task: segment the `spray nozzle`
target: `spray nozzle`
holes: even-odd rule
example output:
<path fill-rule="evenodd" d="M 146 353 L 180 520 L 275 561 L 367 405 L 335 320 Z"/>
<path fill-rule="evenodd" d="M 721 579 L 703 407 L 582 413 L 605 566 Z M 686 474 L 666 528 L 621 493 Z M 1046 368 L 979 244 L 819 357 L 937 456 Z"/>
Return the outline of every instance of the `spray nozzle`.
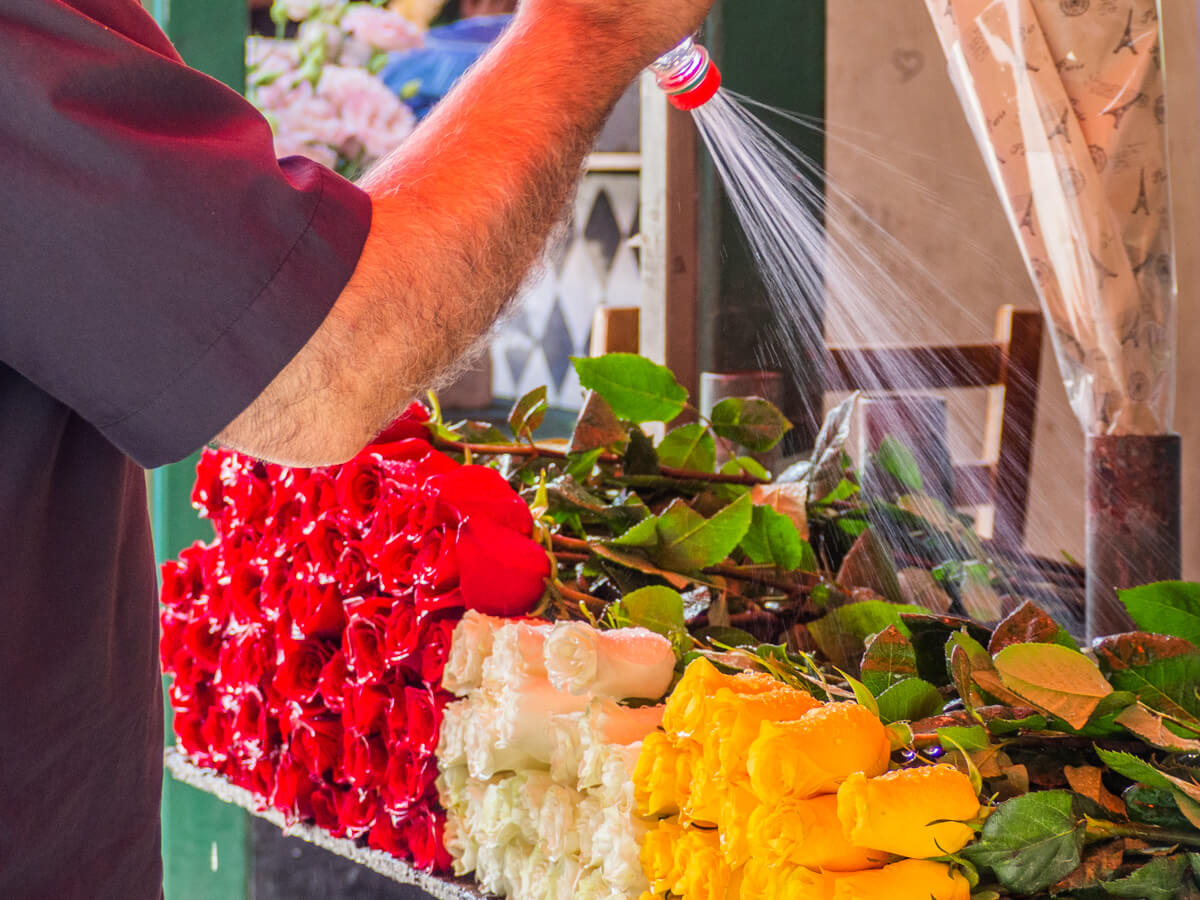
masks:
<path fill-rule="evenodd" d="M 704 104 L 714 96 L 721 84 L 721 75 L 706 49 L 697 43 L 690 36 L 650 65 L 659 87 L 666 93 L 671 104 L 682 110 L 692 110 Z"/>

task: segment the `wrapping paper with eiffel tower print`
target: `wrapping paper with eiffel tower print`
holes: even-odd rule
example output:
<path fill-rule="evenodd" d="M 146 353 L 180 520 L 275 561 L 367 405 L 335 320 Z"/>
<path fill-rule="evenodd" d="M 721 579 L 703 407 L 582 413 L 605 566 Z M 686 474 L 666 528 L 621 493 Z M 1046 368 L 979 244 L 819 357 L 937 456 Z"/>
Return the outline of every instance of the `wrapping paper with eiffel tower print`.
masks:
<path fill-rule="evenodd" d="M 1050 324 L 1056 353 L 1071 402 L 1086 432 L 1097 434 L 1158 434 L 1171 432 L 1174 401 L 1175 288 L 1166 153 L 1165 81 L 1157 0 L 926 0 L 948 60 L 952 79 L 1005 207 Z"/>

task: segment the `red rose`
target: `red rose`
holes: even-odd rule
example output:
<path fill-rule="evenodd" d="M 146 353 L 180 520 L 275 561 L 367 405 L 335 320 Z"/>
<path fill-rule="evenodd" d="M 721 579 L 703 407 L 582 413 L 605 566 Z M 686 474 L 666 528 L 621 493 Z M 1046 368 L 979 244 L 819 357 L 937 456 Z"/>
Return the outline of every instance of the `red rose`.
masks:
<path fill-rule="evenodd" d="M 357 789 L 351 789 L 340 794 L 338 798 L 338 817 L 347 837 L 356 839 L 366 833 L 375 822 L 379 809 L 379 795 L 377 791 L 365 791 Z"/>
<path fill-rule="evenodd" d="M 340 768 L 343 733 L 341 718 L 326 713 L 320 714 L 304 715 L 293 721 L 289 746 L 292 756 L 316 778 L 333 778 Z"/>
<path fill-rule="evenodd" d="M 346 618 L 341 596 L 336 585 L 306 581 L 293 584 L 288 594 L 288 608 L 291 615 L 293 627 L 303 636 L 313 638 L 336 638 L 346 626 Z"/>
<path fill-rule="evenodd" d="M 184 633 L 190 621 L 186 613 L 164 606 L 160 612 L 160 627 L 159 650 L 160 660 L 165 671 L 170 672 L 175 655 L 184 649 Z"/>
<path fill-rule="evenodd" d="M 273 677 L 276 669 L 276 649 L 274 631 L 268 626 L 261 623 L 240 627 L 228 635 L 221 649 L 219 667 L 221 683 L 232 686 L 244 685 L 252 688 L 258 687 L 267 679 Z"/>
<path fill-rule="evenodd" d="M 172 708 L 177 711 L 190 710 L 203 714 L 214 701 L 215 692 L 211 683 L 207 678 L 206 673 L 196 670 L 186 671 L 177 670 L 174 675 L 169 695 Z"/>
<path fill-rule="evenodd" d="M 354 523 L 366 522 L 373 516 L 383 494 L 384 471 L 380 458 L 372 454 L 362 454 L 340 467 L 335 478 L 336 493 L 340 507 L 340 517 Z"/>
<path fill-rule="evenodd" d="M 311 640 L 288 640 L 281 645 L 282 661 L 272 681 L 274 687 L 283 698 L 301 703 L 311 703 L 317 692 L 322 670 L 333 654 L 333 647 L 326 642 Z"/>
<path fill-rule="evenodd" d="M 421 806 L 412 810 L 401 825 L 401 841 L 408 848 L 414 867 L 426 871 L 449 871 L 452 860 L 443 843 L 444 823 L 444 814 L 438 810 Z"/>
<path fill-rule="evenodd" d="M 214 621 L 205 615 L 188 623 L 183 632 L 183 646 L 190 653 L 198 668 L 208 672 L 215 672 L 218 666 L 223 634 L 223 622 Z"/>
<path fill-rule="evenodd" d="M 422 588 L 431 593 L 441 593 L 452 589 L 458 585 L 460 576 L 460 562 L 455 544 L 456 536 L 455 532 L 445 527 L 439 527 L 425 533 L 418 542 L 416 555 L 412 563 L 412 583 L 416 586 Z"/>
<path fill-rule="evenodd" d="M 208 761 L 208 746 L 202 734 L 202 729 L 207 710 L 203 708 L 182 707 L 174 709 L 172 727 L 178 743 L 183 752 L 204 766 Z"/>
<path fill-rule="evenodd" d="M 317 784 L 304 764 L 285 752 L 281 757 L 276 771 L 275 786 L 269 800 L 273 807 L 284 813 L 286 821 L 291 825 L 302 819 L 310 819 L 314 816 L 311 799 Z"/>
<path fill-rule="evenodd" d="M 220 765 L 226 762 L 229 757 L 230 736 L 232 721 L 231 714 L 222 710 L 217 704 L 208 707 L 200 732 L 202 739 L 208 750 L 210 760 L 212 764 Z"/>
<path fill-rule="evenodd" d="M 371 617 L 353 616 L 345 630 L 344 644 L 347 662 L 357 683 L 384 681 L 387 664 L 385 654 L 384 617 L 380 615 Z"/>
<path fill-rule="evenodd" d="M 264 578 L 260 588 L 259 602 L 266 621 L 277 621 L 287 606 L 288 598 L 295 584 L 291 562 L 285 555 L 270 555 L 266 561 Z M 288 613 L 289 624 L 290 628 L 290 613 Z"/>
<path fill-rule="evenodd" d="M 367 837 L 368 846 L 373 849 L 383 851 L 401 859 L 409 858 L 409 853 L 402 827 L 395 824 L 391 815 L 386 812 L 378 816 Z"/>
<path fill-rule="evenodd" d="M 264 617 L 260 593 L 263 580 L 263 566 L 244 559 L 232 566 L 228 575 L 228 584 L 226 588 L 226 595 L 231 613 L 242 623 L 262 621 Z"/>
<path fill-rule="evenodd" d="M 311 795 L 311 803 L 314 822 L 317 826 L 329 832 L 335 837 L 341 837 L 346 835 L 338 817 L 338 803 L 341 790 L 332 785 L 325 783 L 316 788 Z"/>
<path fill-rule="evenodd" d="M 203 517 L 210 519 L 215 523 L 223 520 L 224 506 L 224 485 L 222 481 L 222 470 L 226 457 L 223 452 L 205 448 L 197 464 L 197 477 L 191 493 L 191 502 Z"/>
<path fill-rule="evenodd" d="M 265 465 L 261 462 L 244 457 L 244 464 L 236 478 L 225 486 L 223 499 L 227 507 L 226 520 L 230 524 L 244 525 L 253 531 L 261 533 L 267 516 L 271 509 L 273 489 Z"/>
<path fill-rule="evenodd" d="M 391 748 L 386 769 L 385 783 L 381 790 L 381 798 L 385 809 L 394 816 L 402 815 L 430 792 L 437 776 L 436 759 L 431 755 L 421 754 L 410 748 L 399 744 Z"/>
<path fill-rule="evenodd" d="M 417 671 L 422 681 L 428 684 L 440 683 L 446 660 L 448 656 L 456 621 L 452 619 L 427 619 L 423 624 L 420 636 L 416 658 L 418 664 Z M 408 662 L 411 668 L 413 656 Z"/>
<path fill-rule="evenodd" d="M 378 575 L 379 584 L 385 591 L 396 592 L 404 590 L 412 584 L 413 576 L 413 567 L 416 556 L 416 547 L 401 533 L 384 540 L 364 539 L 363 549 Z"/>
<path fill-rule="evenodd" d="M 403 701 L 404 717 L 404 731 L 394 731 L 391 716 L 388 721 L 389 729 L 389 741 L 393 744 L 403 742 L 419 753 L 432 754 L 438 742 L 441 715 L 436 703 L 432 690 L 425 686 L 419 687 L 409 686 L 404 689 Z"/>
<path fill-rule="evenodd" d="M 458 523 L 471 518 L 485 518 L 495 524 L 527 536 L 532 533 L 533 520 L 529 508 L 503 477 L 496 470 L 483 466 L 469 465 L 432 477 L 427 481 L 424 489 L 436 497 L 439 520 L 446 523 Z"/>
<path fill-rule="evenodd" d="M 332 712 L 341 712 L 343 708 L 343 697 L 347 674 L 347 666 L 343 650 L 339 649 L 333 655 L 322 669 L 318 681 L 318 688 L 323 702 Z"/>
<path fill-rule="evenodd" d="M 447 610 L 461 610 L 464 606 L 464 601 L 460 590 L 456 587 L 449 590 L 439 591 L 422 586 L 414 590 L 414 603 L 417 616 L 422 620 L 436 613 Z"/>
<path fill-rule="evenodd" d="M 264 758 L 248 768 L 241 771 L 233 780 L 236 785 L 255 794 L 259 799 L 255 807 L 261 811 L 266 805 L 266 800 L 273 790 L 275 782 L 275 761 L 271 758 Z"/>
<path fill-rule="evenodd" d="M 388 750 L 382 738 L 377 735 L 361 735 L 353 736 L 348 733 L 344 736 L 345 748 L 345 758 L 343 764 L 345 778 L 352 786 L 365 790 L 382 787 L 388 761 Z"/>
<path fill-rule="evenodd" d="M 394 701 L 387 687 L 379 684 L 357 684 L 347 686 L 344 697 L 343 719 L 347 728 L 355 735 L 367 735 L 380 733 L 384 729 L 388 711 Z"/>
<path fill-rule="evenodd" d="M 418 402 L 414 401 L 382 432 L 375 439 L 372 444 L 382 444 L 412 438 L 418 438 L 427 439 L 431 433 L 425 423 L 429 421 L 429 413 L 423 405 Z"/>
<path fill-rule="evenodd" d="M 333 578 L 337 562 L 346 543 L 346 535 L 335 510 L 323 514 L 304 528 L 303 532 L 311 564 L 316 573 L 328 579 Z"/>
<path fill-rule="evenodd" d="M 459 569 L 459 585 L 466 607 L 491 615 L 506 617 L 523 615 L 535 608 L 545 589 L 545 581 L 551 576 L 549 559 L 544 549 L 531 539 L 483 518 L 476 517 L 467 520 L 459 527 L 457 546 Z"/>
<path fill-rule="evenodd" d="M 372 573 L 365 554 L 360 543 L 356 541 L 348 541 L 344 547 L 334 567 L 334 576 L 338 587 L 344 595 L 352 595 L 361 591 L 366 584 Z"/>
<path fill-rule="evenodd" d="M 303 521 L 312 521 L 328 510 L 334 510 L 338 508 L 336 485 L 327 469 L 313 469 L 309 471 L 308 477 L 302 488 L 298 488 L 296 492 L 303 505 Z"/>
<path fill-rule="evenodd" d="M 384 645 L 387 659 L 390 664 L 400 663 L 409 657 L 416 648 L 419 632 L 419 618 L 410 600 L 406 598 L 397 601 L 384 626 Z"/>
<path fill-rule="evenodd" d="M 261 693 L 254 689 L 246 689 L 241 693 L 231 728 L 230 737 L 236 749 L 235 754 L 238 758 L 252 765 L 267 755 L 278 746 L 278 729 L 266 709 Z"/>
<path fill-rule="evenodd" d="M 160 596 L 161 603 L 169 609 L 184 613 L 188 611 L 195 600 L 205 590 L 201 566 L 196 554 L 185 550 L 178 561 L 168 561 L 161 566 L 162 588 Z"/>

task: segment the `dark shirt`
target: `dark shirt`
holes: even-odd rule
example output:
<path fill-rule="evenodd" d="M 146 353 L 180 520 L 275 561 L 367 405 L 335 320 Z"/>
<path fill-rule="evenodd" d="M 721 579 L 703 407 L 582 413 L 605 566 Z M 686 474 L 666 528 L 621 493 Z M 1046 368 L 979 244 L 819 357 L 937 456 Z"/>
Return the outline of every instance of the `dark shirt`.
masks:
<path fill-rule="evenodd" d="M 306 160 L 275 161 L 268 124 L 234 92 L 186 67 L 136 0 L 5 0 L 0 6 L 0 878 L 0 898 L 143 900 L 161 895 L 159 816 L 163 712 L 157 650 L 157 608 L 143 469 L 180 459 L 210 440 L 249 404 L 312 335 L 353 271 L 370 222 L 370 199 L 351 184 Z"/>

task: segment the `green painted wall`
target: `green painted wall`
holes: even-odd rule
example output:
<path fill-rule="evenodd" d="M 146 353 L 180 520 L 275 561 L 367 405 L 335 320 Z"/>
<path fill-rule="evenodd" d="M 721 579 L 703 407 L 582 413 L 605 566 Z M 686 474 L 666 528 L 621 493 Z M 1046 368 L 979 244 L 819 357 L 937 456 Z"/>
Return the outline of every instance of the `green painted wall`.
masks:
<path fill-rule="evenodd" d="M 247 897 L 249 859 L 247 813 L 174 780 L 168 775 L 164 780 L 163 827 L 164 887 L 166 900 L 242 900 Z M 188 63 L 241 91 L 244 84 L 244 44 L 247 16 L 245 0 L 149 0 L 145 3 Z M 198 518 L 189 501 L 196 457 L 155 471 L 151 475 L 152 516 L 158 560 L 171 557 L 197 539 L 211 540 L 212 528 Z M 173 741 L 167 709 L 168 742 Z"/>
<path fill-rule="evenodd" d="M 826 32 L 826 0 L 757 0 L 753 4 L 719 0 L 711 15 L 705 38 L 720 64 L 725 84 L 730 90 L 790 112 L 823 118 L 825 110 Z M 707 161 L 702 172 L 700 338 L 701 369 L 723 371 L 757 368 L 763 325 L 772 319 L 764 288 L 735 217 L 723 195 L 714 172 Z M 824 161 L 824 140 L 822 135 L 772 116 L 767 120 L 772 127 L 821 166 Z M 797 380 L 801 390 L 820 391 L 820 381 L 812 360 L 796 358 L 801 371 Z M 810 446 L 816 423 L 807 428 L 799 421 L 792 437 L 797 447 Z M 788 408 L 795 421 L 803 407 L 793 399 Z"/>

